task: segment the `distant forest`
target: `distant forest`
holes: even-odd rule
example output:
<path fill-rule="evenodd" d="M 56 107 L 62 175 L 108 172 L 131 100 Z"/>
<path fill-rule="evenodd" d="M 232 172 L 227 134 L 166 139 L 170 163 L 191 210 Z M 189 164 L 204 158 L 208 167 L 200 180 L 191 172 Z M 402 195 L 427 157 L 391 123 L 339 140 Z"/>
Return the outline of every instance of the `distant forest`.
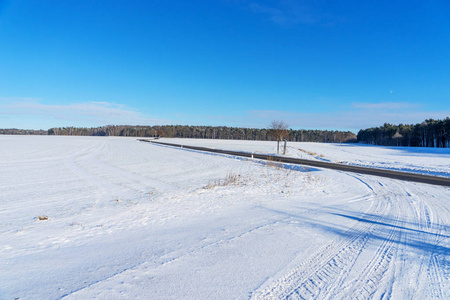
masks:
<path fill-rule="evenodd" d="M 450 117 L 443 120 L 428 119 L 421 123 L 414 125 L 394 125 L 386 123 L 382 126 L 359 130 L 357 135 L 348 131 L 298 130 L 288 129 L 287 134 L 289 141 L 308 142 L 343 143 L 356 142 L 376 145 L 393 146 L 431 147 L 450 148 Z M 63 135 L 86 136 L 116 136 L 139 137 L 161 137 L 215 139 L 256 140 L 276 140 L 270 129 L 265 129 L 226 127 L 172 125 L 158 126 L 131 126 L 125 125 L 119 126 L 110 125 L 101 127 L 89 128 L 65 127 L 61 128 L 52 128 L 46 131 L 42 130 L 0 129 L 0 134 L 29 135 Z"/>
<path fill-rule="evenodd" d="M 109 125 L 95 128 L 80 128 L 74 127 L 52 128 L 47 131 L 19 130 L 21 129 L 0 129 L 0 134 L 35 134 L 58 135 L 89 136 L 116 136 L 139 137 L 161 137 L 213 139 L 255 140 L 277 140 L 271 133 L 271 129 L 240 128 L 232 127 L 194 126 L 175 125 L 155 126 L 121 126 Z M 293 130 L 288 130 L 288 141 L 338 143 L 346 142 L 356 142 L 356 136 L 353 132 L 313 130 Z"/>
<path fill-rule="evenodd" d="M 360 130 L 357 136 L 358 142 L 377 145 L 394 146 L 432 147 L 450 148 L 450 118 L 447 117 L 443 120 L 428 119 L 419 124 L 413 125 L 406 125 L 402 124 L 398 125 L 394 125 L 386 123 L 383 126 Z"/>
<path fill-rule="evenodd" d="M 7 135 L 48 135 L 48 131 L 46 130 L 38 130 L 18 129 L 12 128 L 10 129 L 0 129 L 0 134 Z"/>

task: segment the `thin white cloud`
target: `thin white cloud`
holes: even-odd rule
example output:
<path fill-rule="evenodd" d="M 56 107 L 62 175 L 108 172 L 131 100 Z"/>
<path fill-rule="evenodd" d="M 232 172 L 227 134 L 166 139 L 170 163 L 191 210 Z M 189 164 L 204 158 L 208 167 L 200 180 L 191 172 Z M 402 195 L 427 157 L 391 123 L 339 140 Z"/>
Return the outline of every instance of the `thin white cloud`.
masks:
<path fill-rule="evenodd" d="M 271 120 L 282 120 L 286 122 L 293 128 L 316 129 L 347 130 L 356 132 L 362 129 L 381 126 L 385 123 L 398 124 L 416 124 L 430 118 L 437 119 L 443 119 L 450 116 L 450 110 L 434 111 L 425 110 L 417 104 L 403 103 L 366 103 L 358 105 L 353 105 L 348 110 L 319 113 L 305 113 L 282 111 L 249 111 L 246 122 L 250 122 L 256 124 L 261 127 L 267 127 Z"/>
<path fill-rule="evenodd" d="M 254 13 L 266 15 L 269 19 L 275 23 L 282 25 L 292 25 L 300 23 L 314 23 L 318 20 L 308 13 L 305 9 L 301 9 L 299 6 L 287 5 L 286 4 L 282 5 L 278 4 L 271 6 L 270 5 L 252 2 L 248 4 L 249 9 Z"/>
<path fill-rule="evenodd" d="M 338 19 L 330 14 L 322 12 L 315 0 L 308 0 L 298 1 L 292 0 L 242 0 L 238 1 L 234 1 L 254 13 L 266 16 L 271 21 L 279 25 L 286 26 L 290 26 L 300 24 L 329 24 L 337 21 Z"/>
<path fill-rule="evenodd" d="M 130 108 L 124 105 L 106 102 L 86 102 L 58 105 L 43 104 L 37 98 L 6 98 L 4 97 L 0 99 L 0 115 L 3 120 L 10 122 L 16 120 L 14 124 L 19 123 L 21 119 L 24 122 L 30 120 L 39 118 L 41 124 L 45 120 L 48 127 L 71 126 L 98 126 L 111 124 L 118 125 L 152 125 L 168 121 L 158 119 Z M 4 128 L 9 126 L 1 121 L 0 125 Z"/>
<path fill-rule="evenodd" d="M 0 97 L 0 102 L 5 102 L 3 103 L 12 102 L 37 102 L 42 100 L 42 98 L 26 97 Z"/>
<path fill-rule="evenodd" d="M 365 109 L 378 109 L 391 110 L 404 109 L 419 108 L 419 105 L 414 103 L 400 102 L 386 102 L 384 103 L 354 103 L 353 102 L 352 107 L 356 108 Z"/>
<path fill-rule="evenodd" d="M 380 126 L 385 123 L 398 124 L 416 124 L 430 118 L 437 119 L 443 119 L 450 116 L 450 110 L 431 111 L 420 105 L 406 102 L 364 103 L 354 103 L 341 111 L 308 113 L 288 111 L 279 111 L 259 110 L 251 111 L 241 114 L 237 111 L 235 115 L 197 115 L 173 113 L 175 119 L 169 120 L 162 120 L 146 114 L 122 104 L 103 102 L 85 102 L 62 105 L 50 105 L 41 103 L 40 99 L 32 98 L 0 98 L 0 128 L 31 128 L 35 129 L 67 126 L 92 127 L 106 125 L 151 125 L 174 124 L 191 124 L 221 126 L 228 126 L 261 128 L 268 127 L 273 120 L 282 120 L 289 124 L 291 128 L 341 130 L 349 130 L 355 132 L 366 128 Z"/>

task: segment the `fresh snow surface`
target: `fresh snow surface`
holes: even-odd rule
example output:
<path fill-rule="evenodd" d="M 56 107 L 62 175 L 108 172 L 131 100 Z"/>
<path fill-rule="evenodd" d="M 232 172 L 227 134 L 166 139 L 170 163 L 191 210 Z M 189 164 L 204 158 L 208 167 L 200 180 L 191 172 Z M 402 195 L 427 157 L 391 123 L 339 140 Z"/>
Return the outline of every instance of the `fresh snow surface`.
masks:
<path fill-rule="evenodd" d="M 450 289 L 449 188 L 315 168 L 285 168 L 263 162 L 144 143 L 132 138 L 33 136 L 0 136 L 0 299 L 324 299 L 450 299 Z M 437 174 L 449 176 L 449 151 L 343 145 L 291 143 L 287 155 Z M 169 142 L 247 151 L 275 153 L 274 143 L 262 142 L 162 139 Z"/>

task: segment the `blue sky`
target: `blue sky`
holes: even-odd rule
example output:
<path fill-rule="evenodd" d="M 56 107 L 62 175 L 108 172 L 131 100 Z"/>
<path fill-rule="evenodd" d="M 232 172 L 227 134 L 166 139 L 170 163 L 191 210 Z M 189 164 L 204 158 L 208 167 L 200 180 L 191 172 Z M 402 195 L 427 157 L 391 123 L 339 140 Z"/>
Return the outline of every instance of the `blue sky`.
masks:
<path fill-rule="evenodd" d="M 450 2 L 446 0 L 337 1 L 311 0 L 252 1 L 240 0 L 192 1 L 166 1 L 0 0 L 0 128 L 18 128 L 45 129 L 62 126 L 98 126 L 110 124 L 149 125 L 174 124 L 267 127 L 272 120 L 284 120 L 293 128 L 350 130 L 354 131 L 386 123 L 418 123 L 428 118 L 442 119 L 450 115 Z"/>

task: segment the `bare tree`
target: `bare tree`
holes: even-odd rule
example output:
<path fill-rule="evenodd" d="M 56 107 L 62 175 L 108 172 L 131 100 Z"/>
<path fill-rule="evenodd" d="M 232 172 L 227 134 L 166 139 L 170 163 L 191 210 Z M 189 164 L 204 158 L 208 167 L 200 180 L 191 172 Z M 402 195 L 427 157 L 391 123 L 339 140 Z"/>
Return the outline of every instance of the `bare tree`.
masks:
<path fill-rule="evenodd" d="M 160 137 L 164 137 L 165 135 L 165 133 L 163 129 L 160 128 L 156 130 L 156 134 L 158 138 Z"/>
<path fill-rule="evenodd" d="M 281 141 L 289 136 L 289 134 L 288 129 L 289 125 L 283 121 L 274 120 L 276 121 L 272 121 L 270 126 L 269 127 L 270 133 L 277 141 L 277 154 L 279 154 L 279 145 L 280 141 Z"/>

